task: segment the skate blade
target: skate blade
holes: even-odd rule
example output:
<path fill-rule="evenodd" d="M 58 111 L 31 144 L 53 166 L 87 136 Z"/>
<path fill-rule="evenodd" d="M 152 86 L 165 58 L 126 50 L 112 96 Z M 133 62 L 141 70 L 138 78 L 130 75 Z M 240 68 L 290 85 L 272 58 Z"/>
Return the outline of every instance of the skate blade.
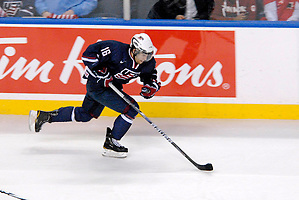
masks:
<path fill-rule="evenodd" d="M 107 149 L 104 148 L 104 150 L 102 154 L 102 155 L 106 157 L 119 158 L 126 158 L 128 153 L 126 152 L 117 152 Z"/>
<path fill-rule="evenodd" d="M 29 125 L 29 129 L 31 132 L 35 132 L 35 121 L 37 117 L 37 111 L 31 110 L 29 113 L 29 119 L 28 121 Z"/>

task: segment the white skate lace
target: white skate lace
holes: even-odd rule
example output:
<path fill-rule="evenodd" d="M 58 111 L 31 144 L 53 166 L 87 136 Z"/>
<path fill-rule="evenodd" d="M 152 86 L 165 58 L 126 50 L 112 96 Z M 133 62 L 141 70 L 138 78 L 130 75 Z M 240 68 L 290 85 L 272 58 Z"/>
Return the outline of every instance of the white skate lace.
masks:
<path fill-rule="evenodd" d="M 119 147 L 125 147 L 121 145 L 116 139 L 112 138 L 112 140 L 113 144 Z"/>

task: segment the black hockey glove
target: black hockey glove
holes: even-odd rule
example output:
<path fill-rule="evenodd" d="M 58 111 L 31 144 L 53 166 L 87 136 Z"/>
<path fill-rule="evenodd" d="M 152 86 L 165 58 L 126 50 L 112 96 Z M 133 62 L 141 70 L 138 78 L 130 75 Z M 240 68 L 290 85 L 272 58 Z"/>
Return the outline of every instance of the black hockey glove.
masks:
<path fill-rule="evenodd" d="M 152 98 L 155 94 L 160 88 L 161 87 L 161 83 L 160 83 L 156 81 L 155 81 L 150 84 L 145 84 L 142 88 L 140 94 L 140 95 L 146 99 L 148 99 Z"/>
<path fill-rule="evenodd" d="M 113 77 L 109 71 L 108 72 L 107 68 L 104 68 L 100 70 L 92 71 L 92 76 L 96 78 L 97 79 L 97 83 L 101 85 L 101 86 L 108 87 L 110 86 L 108 84 L 113 81 Z"/>
<path fill-rule="evenodd" d="M 111 76 L 103 80 L 103 83 L 104 87 L 109 87 L 109 83 L 113 81 L 113 76 Z"/>

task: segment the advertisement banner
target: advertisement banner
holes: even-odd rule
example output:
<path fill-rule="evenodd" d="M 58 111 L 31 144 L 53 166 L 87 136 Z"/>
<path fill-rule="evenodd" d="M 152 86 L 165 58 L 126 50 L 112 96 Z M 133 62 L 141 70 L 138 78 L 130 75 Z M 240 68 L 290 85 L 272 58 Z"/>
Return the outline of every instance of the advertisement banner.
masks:
<path fill-rule="evenodd" d="M 158 50 L 155 58 L 157 62 L 158 78 L 161 82 L 163 87 L 157 94 L 157 96 L 201 97 L 236 97 L 236 93 L 235 46 L 235 35 L 234 31 L 192 30 L 188 30 L 126 29 L 122 27 L 111 29 L 99 26 L 88 28 L 76 28 L 48 27 L 39 25 L 41 27 L 1 27 L 0 38 L 0 93 L 18 93 L 59 94 L 85 94 L 85 81 L 81 78 L 84 72 L 84 66 L 81 60 L 81 56 L 85 49 L 91 44 L 101 40 L 117 40 L 125 43 L 129 43 L 132 36 L 137 33 L 145 32 L 150 36 L 155 46 Z M 135 87 L 140 87 L 140 83 L 137 79 L 124 88 L 131 95 L 138 95 L 140 90 Z"/>

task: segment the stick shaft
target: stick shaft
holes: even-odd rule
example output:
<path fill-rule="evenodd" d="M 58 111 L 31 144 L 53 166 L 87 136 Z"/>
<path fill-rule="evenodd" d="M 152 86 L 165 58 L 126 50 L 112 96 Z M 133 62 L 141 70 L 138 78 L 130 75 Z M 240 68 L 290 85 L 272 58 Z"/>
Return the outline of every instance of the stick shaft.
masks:
<path fill-rule="evenodd" d="M 127 103 L 142 116 L 145 120 L 159 132 L 165 139 L 169 142 L 185 157 L 195 166 L 198 168 L 198 164 L 189 157 L 177 144 L 173 141 L 172 140 L 169 136 L 156 125 L 143 113 L 128 99 L 127 99 L 125 95 L 121 92 L 110 82 L 109 84 L 110 88 L 111 88 Z"/>
<path fill-rule="evenodd" d="M 27 200 L 23 198 L 21 198 L 12 193 L 6 192 L 2 190 L 0 190 L 0 193 L 2 193 L 14 198 L 21 200 Z"/>

